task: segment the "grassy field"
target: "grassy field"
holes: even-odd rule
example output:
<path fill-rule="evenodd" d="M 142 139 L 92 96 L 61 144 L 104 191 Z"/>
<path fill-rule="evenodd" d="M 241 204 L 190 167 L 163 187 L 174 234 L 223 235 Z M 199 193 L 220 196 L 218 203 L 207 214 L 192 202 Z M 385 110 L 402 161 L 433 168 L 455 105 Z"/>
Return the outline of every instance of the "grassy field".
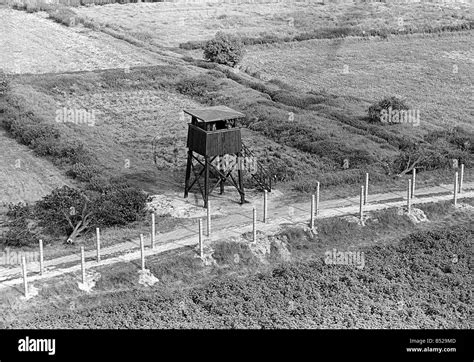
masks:
<path fill-rule="evenodd" d="M 120 30 L 141 37 L 161 46 L 175 47 L 188 41 L 200 41 L 210 39 L 219 30 L 252 37 L 268 34 L 284 37 L 312 31 L 318 28 L 345 27 L 355 27 L 368 30 L 391 28 L 421 29 L 425 26 L 455 25 L 465 23 L 470 19 L 468 13 L 469 5 L 465 3 L 443 4 L 424 3 L 405 4 L 383 3 L 352 3 L 342 4 L 326 1 L 324 5 L 316 1 L 303 2 L 254 4 L 225 4 L 201 3 L 197 4 L 169 3 L 153 3 L 121 5 L 117 4 L 91 8 L 81 7 L 74 10 L 82 17 L 86 17 Z"/>
<path fill-rule="evenodd" d="M 463 26 L 473 21 L 469 5 L 463 2 L 398 4 L 390 3 L 336 4 L 325 1 L 284 4 L 146 3 L 69 8 L 29 13 L 1 8 L 1 37 L 6 49 L 0 56 L 3 71 L 10 73 L 11 91 L 0 99 L 0 123 L 13 123 L 34 141 L 26 142 L 18 132 L 16 138 L 30 147 L 18 145 L 9 135 L 0 132 L 1 170 L 0 181 L 8 187 L 1 202 L 35 201 L 56 186 L 72 183 L 85 189 L 89 184 L 71 171 L 79 164 L 70 154 L 87 155 L 87 171 L 95 177 L 120 178 L 151 194 L 182 195 L 186 157 L 187 120 L 181 110 L 223 104 L 244 113 L 242 140 L 278 178 L 279 203 L 308 197 L 319 180 L 323 188 L 322 200 L 357 195 L 365 172 L 370 172 L 372 193 L 406 188 L 406 177 L 397 177 L 389 166 L 408 144 L 439 147 L 439 169 L 419 170 L 417 187 L 452 181 L 453 171 L 444 162 L 458 156 L 467 164 L 465 179 L 472 180 L 473 148 L 453 149 L 468 139 L 474 145 L 473 133 L 454 136 L 449 140 L 436 133 L 429 142 L 422 138 L 430 131 L 458 127 L 473 132 L 471 96 L 474 70 L 473 31 L 454 31 L 436 34 L 395 35 L 396 31 L 416 33 L 442 26 Z M 258 264 L 245 247 L 230 245 L 226 239 L 215 244 L 218 267 L 203 268 L 190 250 L 158 256 L 149 262 L 162 283 L 151 291 L 138 290 L 134 263 L 100 270 L 104 277 L 91 299 L 78 293 L 75 276 L 50 281 L 33 304 L 36 310 L 18 300 L 18 290 L 0 296 L 0 315 L 36 326 L 125 326 L 234 327 L 267 327 L 274 316 L 266 308 L 263 319 L 251 313 L 278 293 L 295 291 L 287 279 L 316 281 L 304 292 L 309 299 L 328 301 L 321 309 L 310 307 L 311 320 L 289 310 L 280 315 L 283 327 L 399 327 L 403 325 L 437 328 L 466 326 L 466 296 L 453 286 L 465 284 L 471 269 L 464 261 L 453 269 L 446 261 L 452 253 L 469 256 L 470 210 L 439 217 L 442 212 L 432 205 L 427 211 L 432 223 L 416 228 L 392 213 L 381 217 L 381 222 L 361 230 L 345 221 L 322 223 L 320 239 L 311 238 L 300 230 L 287 230 L 283 236 L 295 262 L 273 272 L 280 259 Z M 267 40 L 277 33 L 282 43 L 248 46 L 242 63 L 237 70 L 203 61 L 198 42 L 212 38 L 218 30 L 251 38 Z M 403 98 L 411 109 L 420 110 L 420 126 L 371 124 L 366 119 L 368 106 L 388 95 Z M 367 248 L 373 262 L 364 272 L 332 270 L 306 259 L 334 246 Z M 125 226 L 102 230 L 104 246 L 135 238 L 142 230 L 149 230 L 149 220 L 142 219 Z M 73 124 L 57 118 L 66 109 L 94 114 L 94 123 Z M 249 318 L 224 318 L 227 288 L 238 291 L 234 304 Z M 157 218 L 158 231 L 195 226 L 193 219 Z M 370 321 L 355 321 L 351 311 L 331 304 L 334 283 L 342 306 L 358 299 L 357 310 Z M 152 305 L 146 321 L 126 313 L 136 307 L 132 299 L 140 295 Z M 55 239 L 48 246 L 48 256 L 69 254 L 73 248 Z M 307 312 L 299 301 L 274 299 L 276 308 L 294 302 L 298 310 Z M 180 300 L 189 301 L 194 317 L 183 317 Z M 343 36 L 348 30 L 361 36 L 301 41 L 309 34 L 309 38 Z M 80 245 L 93 246 L 94 239 L 91 233 L 80 238 Z M 256 304 L 244 302 L 249 282 Z M 123 321 L 103 316 L 110 310 L 119 311 Z M 425 292 L 434 282 L 441 292 L 432 297 Z M 412 256 L 402 261 L 389 258 L 387 253 Z M 437 224 L 454 231 L 429 233 Z M 26 159 L 25 168 L 13 168 L 18 159 Z M 335 310 L 338 320 L 324 319 Z M 396 309 L 401 300 L 409 306 L 403 310 Z M 246 280 L 226 278 L 233 272 Z M 235 252 L 245 262 L 235 265 Z M 262 284 L 254 272 L 264 272 Z M 44 312 L 55 314 L 60 316 L 49 320 Z M 43 133 L 61 135 L 53 140 Z M 176 289 L 198 287 L 181 293 Z M 108 304 L 123 297 L 122 304 Z M 410 270 L 420 278 L 412 281 Z"/>
<path fill-rule="evenodd" d="M 151 192 L 182 189 L 185 158 L 186 119 L 182 113 L 183 109 L 215 104 L 224 104 L 242 111 L 247 115 L 244 142 L 253 149 L 260 162 L 270 167 L 279 175 L 280 181 L 319 179 L 326 185 L 351 184 L 356 187 L 362 171 L 370 165 L 378 167 L 381 176 L 374 176 L 373 181 L 387 181 L 380 164 L 398 154 L 398 144 L 406 137 L 416 141 L 433 125 L 440 125 L 434 117 L 437 111 L 453 117 L 447 126 L 461 125 L 469 129 L 469 108 L 462 108 L 467 98 L 455 97 L 459 84 L 467 86 L 471 78 L 468 64 L 461 64 L 456 79 L 451 78 L 451 88 L 439 84 L 449 79 L 427 74 L 419 81 L 444 91 L 430 94 L 427 102 L 420 98 L 421 94 L 408 75 L 398 83 L 387 77 L 387 90 L 378 80 L 389 74 L 394 77 L 402 71 L 392 74 L 393 63 L 389 59 L 378 73 L 370 75 L 368 58 L 353 59 L 355 69 L 350 68 L 355 75 L 337 73 L 335 64 L 326 72 L 318 72 L 326 56 L 315 57 L 310 44 L 300 43 L 301 51 L 307 58 L 299 57 L 306 66 L 301 69 L 290 65 L 292 57 L 279 56 L 285 63 L 259 61 L 260 67 L 266 71 L 271 81 L 261 81 L 241 74 L 237 78 L 219 68 L 207 70 L 177 61 L 176 65 L 133 68 L 128 72 L 120 70 L 71 74 L 20 76 L 13 82 L 12 97 L 19 99 L 24 111 L 30 111 L 39 116 L 45 123 L 52 124 L 69 140 L 81 142 L 87 150 L 94 155 L 97 167 L 106 175 L 123 176 L 139 187 Z M 409 125 L 371 126 L 362 121 L 371 102 L 365 97 L 372 95 L 376 101 L 376 95 L 397 95 L 408 100 L 409 106 L 420 110 L 422 123 L 420 128 Z M 94 126 L 56 122 L 56 113 L 64 108 L 94 111 L 96 116 Z M 380 58 L 390 43 L 368 41 L 370 45 L 378 49 Z M 257 52 L 277 52 L 278 47 L 265 50 L 251 50 L 243 64 L 248 64 Z M 448 49 L 449 45 L 430 42 L 430 49 L 434 54 L 439 48 Z M 157 170 L 153 164 L 152 143 L 154 139 L 157 149 Z M 351 169 L 344 172 L 342 165 L 344 157 L 351 161 Z M 308 105 L 300 105 L 296 100 L 310 96 L 312 100 Z M 280 92 L 271 100 L 266 88 Z M 449 49 L 457 49 L 468 40 L 460 37 L 460 42 Z M 310 87 L 316 82 L 319 86 L 310 93 L 303 83 Z M 375 88 L 365 89 L 369 76 Z M 336 177 L 324 175 L 332 172 L 341 173 Z M 307 74 L 304 80 L 298 74 Z M 449 65 L 448 60 L 439 67 Z M 248 79 L 250 86 L 241 80 Z"/>
<path fill-rule="evenodd" d="M 320 92 L 324 90 L 335 94 L 353 97 L 359 101 L 360 111 L 365 112 L 369 105 L 385 96 L 396 96 L 406 100 L 411 108 L 420 110 L 420 125 L 422 129 L 449 128 L 458 125 L 473 131 L 473 109 L 470 105 L 470 96 L 474 82 L 474 52 L 469 49 L 474 37 L 472 32 L 431 37 L 421 36 L 400 37 L 387 40 L 367 41 L 356 39 L 348 39 L 337 41 L 314 40 L 295 44 L 285 44 L 249 47 L 240 69 L 253 73 L 258 73 L 262 79 L 277 79 L 302 90 Z M 410 125 L 399 125 L 399 131 L 406 134 L 417 131 Z"/>
<path fill-rule="evenodd" d="M 47 13 L 29 14 L 25 12 L 10 9 L 0 8 L 0 31 L 2 35 L 2 51 L 0 55 L 1 68 L 7 73 L 19 74 L 30 73 L 55 73 L 85 71 L 91 71 L 97 69 L 120 68 L 127 66 L 142 66 L 164 63 L 159 55 L 151 53 L 127 43 L 100 32 L 96 32 L 84 27 L 66 27 L 47 19 Z"/>

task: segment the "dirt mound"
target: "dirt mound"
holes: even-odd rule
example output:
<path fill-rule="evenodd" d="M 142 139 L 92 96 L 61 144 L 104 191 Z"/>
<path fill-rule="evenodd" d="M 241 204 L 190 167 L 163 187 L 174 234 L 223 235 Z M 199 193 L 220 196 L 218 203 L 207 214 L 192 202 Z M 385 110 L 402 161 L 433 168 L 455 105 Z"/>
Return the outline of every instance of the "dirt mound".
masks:
<path fill-rule="evenodd" d="M 411 211 L 409 214 L 406 207 L 398 209 L 398 215 L 404 215 L 408 217 L 412 223 L 417 224 L 421 222 L 429 222 L 429 221 L 423 210 L 413 207 L 411 207 Z"/>
<path fill-rule="evenodd" d="M 191 196 L 187 199 L 183 198 L 183 195 L 175 193 L 168 195 L 163 194 L 151 196 L 147 204 L 147 211 L 154 211 L 156 215 L 162 216 L 167 215 L 178 218 L 185 218 L 206 217 L 207 213 L 207 209 L 203 208 L 202 201 L 198 204 L 199 200 Z M 220 214 L 219 209 L 214 209 L 213 207 L 212 214 Z"/>

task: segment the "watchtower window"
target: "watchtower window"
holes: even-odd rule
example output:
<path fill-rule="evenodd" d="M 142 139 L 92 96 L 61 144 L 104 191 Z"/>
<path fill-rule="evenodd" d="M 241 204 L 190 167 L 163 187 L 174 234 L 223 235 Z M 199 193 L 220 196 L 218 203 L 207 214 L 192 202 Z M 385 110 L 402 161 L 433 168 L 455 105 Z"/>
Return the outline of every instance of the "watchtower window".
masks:
<path fill-rule="evenodd" d="M 241 113 L 231 109 L 225 106 L 215 106 L 202 109 L 186 110 L 184 112 L 192 116 L 191 123 L 194 125 L 206 131 L 224 130 L 236 127 L 236 120 L 245 116 Z"/>

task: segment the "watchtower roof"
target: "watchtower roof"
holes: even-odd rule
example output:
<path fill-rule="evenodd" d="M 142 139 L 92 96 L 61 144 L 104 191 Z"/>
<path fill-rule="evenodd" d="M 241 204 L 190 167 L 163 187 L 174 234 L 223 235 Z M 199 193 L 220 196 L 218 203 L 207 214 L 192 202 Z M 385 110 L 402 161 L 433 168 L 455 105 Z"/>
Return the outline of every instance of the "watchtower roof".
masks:
<path fill-rule="evenodd" d="M 203 122 L 212 122 L 228 120 L 234 119 L 241 118 L 245 117 L 245 115 L 230 108 L 225 106 L 215 106 L 199 109 L 184 110 L 184 112 L 198 119 Z"/>

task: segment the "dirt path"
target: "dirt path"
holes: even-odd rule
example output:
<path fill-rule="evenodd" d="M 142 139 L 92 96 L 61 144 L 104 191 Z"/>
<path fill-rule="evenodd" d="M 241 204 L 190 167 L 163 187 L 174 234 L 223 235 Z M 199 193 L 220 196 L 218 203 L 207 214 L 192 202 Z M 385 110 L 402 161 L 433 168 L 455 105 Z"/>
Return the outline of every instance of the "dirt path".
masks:
<path fill-rule="evenodd" d="M 211 237 L 206 239 L 205 243 L 226 238 L 237 237 L 252 230 L 252 210 L 254 206 L 262 211 L 262 201 L 242 205 L 239 212 L 212 220 L 211 231 Z M 279 231 L 282 225 L 308 223 L 310 207 L 309 203 L 288 204 L 285 208 L 275 199 L 273 204 L 269 197 L 269 219 L 265 225 L 261 219 L 261 213 L 258 217 L 258 231 L 267 234 L 273 234 Z M 93 250 L 86 252 L 86 268 L 90 268 L 134 260 L 140 258 L 139 238 L 128 242 L 118 244 L 101 250 L 102 261 L 99 265 L 95 259 L 97 253 Z M 146 255 L 153 255 L 180 248 L 196 246 L 198 240 L 197 233 L 197 228 L 180 228 L 167 233 L 158 233 L 156 238 L 157 242 L 154 249 L 151 250 L 149 236 L 146 240 Z M 28 266 L 30 282 L 79 271 L 81 267 L 79 253 L 45 261 L 45 272 L 42 277 L 39 273 L 39 264 L 35 263 Z M 327 218 L 337 216 L 357 214 L 359 209 L 359 197 L 331 200 L 321 202 L 318 218 Z M 372 211 L 406 205 L 406 196 L 401 193 L 389 193 L 370 195 L 365 210 Z M 413 204 L 443 201 L 452 199 L 451 184 L 417 190 Z M 22 283 L 20 267 L 0 268 L 0 290 L 5 288 L 14 286 Z M 474 198 L 474 182 L 464 183 L 462 198 Z"/>

